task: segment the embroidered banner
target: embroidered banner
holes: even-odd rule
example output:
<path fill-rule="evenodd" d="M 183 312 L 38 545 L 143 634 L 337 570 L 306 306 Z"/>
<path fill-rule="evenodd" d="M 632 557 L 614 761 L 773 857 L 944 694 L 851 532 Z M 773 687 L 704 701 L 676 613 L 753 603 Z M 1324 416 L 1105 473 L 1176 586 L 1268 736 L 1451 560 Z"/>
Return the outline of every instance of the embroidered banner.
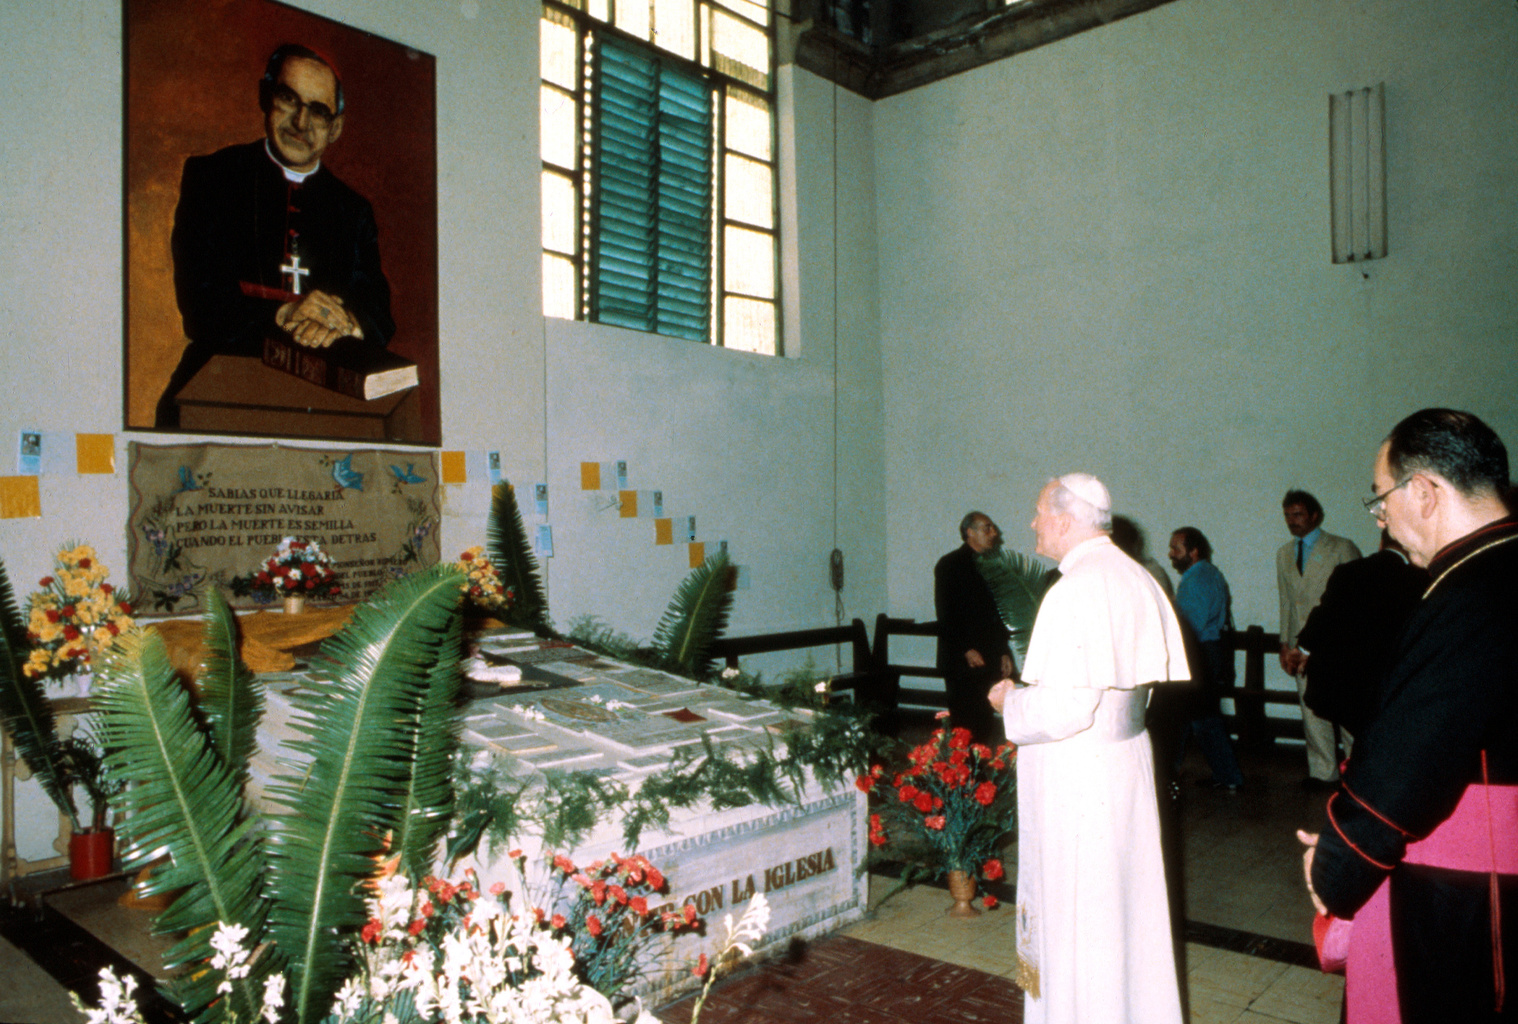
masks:
<path fill-rule="evenodd" d="M 439 491 L 435 452 L 305 449 L 281 446 L 245 446 L 210 443 L 164 446 L 129 444 L 131 499 L 128 548 L 132 595 L 140 615 L 196 613 L 204 610 L 206 588 L 217 586 L 235 607 L 259 607 L 259 598 L 232 594 L 232 580 L 257 570 L 286 535 L 317 542 L 332 558 L 343 592 L 332 601 L 346 603 L 365 600 L 391 579 L 438 562 Z"/>

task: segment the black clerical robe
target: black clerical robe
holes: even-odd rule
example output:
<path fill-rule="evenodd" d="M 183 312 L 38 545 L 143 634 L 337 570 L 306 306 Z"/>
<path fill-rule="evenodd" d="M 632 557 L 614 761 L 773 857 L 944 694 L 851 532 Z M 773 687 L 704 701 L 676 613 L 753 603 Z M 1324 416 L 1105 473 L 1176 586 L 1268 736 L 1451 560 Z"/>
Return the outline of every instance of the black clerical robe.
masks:
<path fill-rule="evenodd" d="M 171 239 L 176 297 L 189 343 L 158 408 L 158 426 L 178 425 L 173 397 L 214 354 L 261 356 L 264 334 L 275 329 L 274 313 L 294 293 L 291 256 L 299 258 L 300 295 L 318 290 L 337 295 L 361 326 L 365 340 L 382 348 L 394 334 L 389 285 L 381 268 L 378 232 L 371 204 L 323 165 L 298 185 L 287 180 L 260 140 L 186 160 Z"/>
<path fill-rule="evenodd" d="M 1424 838 L 1449 817 L 1471 783 L 1518 784 L 1518 519 L 1509 517 L 1487 526 L 1439 551 L 1429 567 L 1432 582 L 1404 629 L 1377 711 L 1356 741 L 1339 789 L 1330 799 L 1311 874 L 1314 888 L 1334 916 L 1351 919 L 1388 876 L 1392 939 L 1403 1022 L 1518 1020 L 1518 998 L 1509 993 L 1502 1017 L 1493 1015 L 1492 901 L 1489 874 L 1403 863 L 1407 843 Z M 1507 979 L 1518 979 L 1518 876 L 1499 876 L 1503 954 Z"/>
<path fill-rule="evenodd" d="M 938 624 L 937 665 L 944 672 L 948 706 L 952 724 L 970 729 L 976 741 L 992 745 L 1006 740 L 1001 724 L 987 698 L 991 687 L 1002 678 L 1001 659 L 1011 653 L 1006 629 L 990 589 L 976 564 L 976 553 L 966 544 L 940 558 L 934 569 L 935 610 Z M 964 657 L 969 650 L 977 650 L 985 662 L 981 668 L 971 668 Z"/>

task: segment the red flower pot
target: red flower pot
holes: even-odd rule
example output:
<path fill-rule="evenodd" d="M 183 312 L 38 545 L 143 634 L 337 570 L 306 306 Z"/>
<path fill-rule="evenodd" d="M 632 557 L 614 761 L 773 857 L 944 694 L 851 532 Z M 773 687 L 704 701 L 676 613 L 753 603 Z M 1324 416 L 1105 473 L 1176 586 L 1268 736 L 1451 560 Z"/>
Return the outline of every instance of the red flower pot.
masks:
<path fill-rule="evenodd" d="M 69 841 L 70 875 L 74 880 L 85 880 L 105 877 L 112 872 L 114 864 L 114 830 L 107 827 L 100 829 L 91 829 L 72 834 Z"/>

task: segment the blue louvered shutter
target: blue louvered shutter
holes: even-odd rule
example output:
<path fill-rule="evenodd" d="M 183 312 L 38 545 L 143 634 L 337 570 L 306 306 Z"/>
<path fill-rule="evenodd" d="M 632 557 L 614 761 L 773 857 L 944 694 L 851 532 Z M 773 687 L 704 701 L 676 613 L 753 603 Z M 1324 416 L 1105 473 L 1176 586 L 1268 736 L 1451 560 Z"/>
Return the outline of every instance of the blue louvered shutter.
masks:
<path fill-rule="evenodd" d="M 712 290 L 713 105 L 710 86 L 702 77 L 679 70 L 620 40 L 601 35 L 596 46 L 594 216 L 591 235 L 590 296 L 594 321 L 701 341 L 710 341 Z"/>

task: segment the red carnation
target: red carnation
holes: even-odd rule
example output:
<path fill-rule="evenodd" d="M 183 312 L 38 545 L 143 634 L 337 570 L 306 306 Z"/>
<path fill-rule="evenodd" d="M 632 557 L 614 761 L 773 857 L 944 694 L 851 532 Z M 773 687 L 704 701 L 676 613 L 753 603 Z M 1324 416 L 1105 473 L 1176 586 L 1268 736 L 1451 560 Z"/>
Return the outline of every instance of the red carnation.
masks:
<path fill-rule="evenodd" d="M 898 797 L 900 801 L 904 803 L 911 802 L 918 794 L 916 787 L 910 784 L 900 786 L 898 793 Z"/>
<path fill-rule="evenodd" d="M 937 815 L 925 818 L 924 823 L 925 827 L 932 830 L 939 831 L 944 829 L 946 822 L 945 816 Z"/>
<path fill-rule="evenodd" d="M 603 931 L 603 926 L 598 917 L 592 914 L 587 916 L 586 921 L 587 929 L 593 937 L 599 937 Z"/>
<path fill-rule="evenodd" d="M 91 559 L 87 558 L 81 558 L 78 563 L 79 568 L 84 569 L 89 569 L 93 564 Z"/>
<path fill-rule="evenodd" d="M 550 921 L 552 929 L 557 930 L 563 929 L 566 925 L 566 918 L 561 914 L 555 913 Z"/>
<path fill-rule="evenodd" d="M 1004 877 L 1004 868 L 1000 859 L 993 858 L 986 861 L 982 868 L 982 874 L 988 880 L 995 880 Z"/>
<path fill-rule="evenodd" d="M 78 629 L 72 625 L 65 625 L 63 631 L 64 638 L 70 641 L 78 639 L 81 635 Z"/>
<path fill-rule="evenodd" d="M 869 775 L 861 775 L 856 778 L 856 787 L 864 792 L 869 792 L 873 789 L 874 783 L 874 778 Z"/>
<path fill-rule="evenodd" d="M 636 896 L 629 899 L 629 905 L 631 909 L 641 917 L 646 917 L 650 913 L 646 898 L 642 896 Z"/>
<path fill-rule="evenodd" d="M 39 581 L 39 585 L 45 588 L 50 587 L 54 581 L 52 576 L 48 576 L 40 579 Z"/>
<path fill-rule="evenodd" d="M 913 802 L 913 806 L 920 812 L 926 814 L 934 809 L 933 802 L 933 798 L 930 793 L 923 792 L 919 792 Z"/>
<path fill-rule="evenodd" d="M 697 963 L 692 972 L 696 977 L 704 977 L 707 972 L 708 966 L 708 955 L 703 952 L 699 957 Z"/>
<path fill-rule="evenodd" d="M 994 800 L 996 796 L 996 787 L 994 782 L 986 781 L 979 784 L 976 788 L 974 795 L 977 802 L 984 806 L 989 806 Z"/>
<path fill-rule="evenodd" d="M 986 909 L 994 909 L 999 906 L 999 902 L 995 896 L 987 894 L 982 901 Z"/>
<path fill-rule="evenodd" d="M 364 942 L 373 944 L 377 941 L 383 930 L 382 923 L 377 919 L 370 919 L 361 931 L 361 937 Z"/>

